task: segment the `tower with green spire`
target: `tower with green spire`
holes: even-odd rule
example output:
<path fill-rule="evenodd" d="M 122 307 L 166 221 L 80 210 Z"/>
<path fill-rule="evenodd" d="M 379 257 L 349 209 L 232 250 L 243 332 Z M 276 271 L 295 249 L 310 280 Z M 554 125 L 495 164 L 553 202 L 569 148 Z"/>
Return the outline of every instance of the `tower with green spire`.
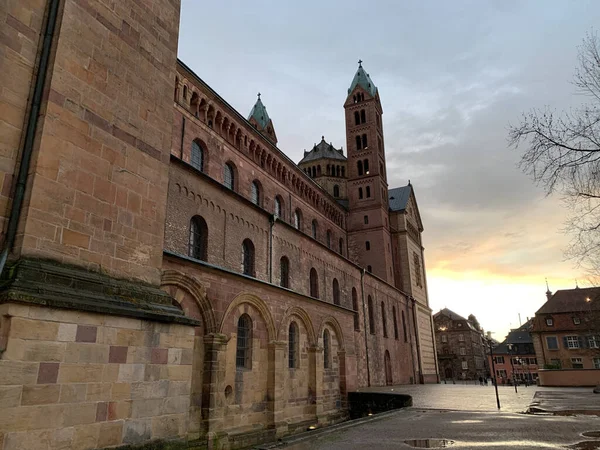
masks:
<path fill-rule="evenodd" d="M 253 126 L 275 145 L 277 144 L 277 138 L 274 130 L 273 123 L 268 114 L 266 108 L 261 100 L 261 94 L 257 93 L 257 100 L 252 109 L 249 115 L 248 120 Z"/>

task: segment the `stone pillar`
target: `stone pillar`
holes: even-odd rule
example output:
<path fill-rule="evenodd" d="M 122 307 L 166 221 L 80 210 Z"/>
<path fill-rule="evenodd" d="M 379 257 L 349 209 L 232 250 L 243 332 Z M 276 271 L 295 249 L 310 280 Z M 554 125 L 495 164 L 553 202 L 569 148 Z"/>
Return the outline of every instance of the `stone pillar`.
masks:
<path fill-rule="evenodd" d="M 314 408 L 313 412 L 318 422 L 320 423 L 322 419 L 324 407 L 323 406 L 323 348 L 318 346 L 313 346 L 308 348 L 309 358 L 309 365 L 310 369 L 309 374 L 309 391 L 312 395 L 311 402 Z"/>
<path fill-rule="evenodd" d="M 271 424 L 275 429 L 277 438 L 288 433 L 287 423 L 284 419 L 284 411 L 285 405 L 283 391 L 284 393 L 284 379 L 283 374 L 286 367 L 285 349 L 287 343 L 283 341 L 270 341 L 268 348 L 268 382 L 267 389 L 269 402 L 268 406 L 271 418 Z"/>
<path fill-rule="evenodd" d="M 340 399 L 340 409 L 344 410 L 347 406 L 347 396 L 346 373 L 346 354 L 345 350 L 339 350 L 337 354 L 338 356 L 339 377 Z"/>
<path fill-rule="evenodd" d="M 225 399 L 225 388 L 224 384 L 225 378 L 227 344 L 229 339 L 226 335 L 214 333 L 204 336 L 205 351 L 202 406 L 202 417 L 204 424 L 203 428 L 206 433 L 208 445 L 208 449 L 218 449 L 227 447 L 226 435 L 223 431 L 223 423 Z"/>

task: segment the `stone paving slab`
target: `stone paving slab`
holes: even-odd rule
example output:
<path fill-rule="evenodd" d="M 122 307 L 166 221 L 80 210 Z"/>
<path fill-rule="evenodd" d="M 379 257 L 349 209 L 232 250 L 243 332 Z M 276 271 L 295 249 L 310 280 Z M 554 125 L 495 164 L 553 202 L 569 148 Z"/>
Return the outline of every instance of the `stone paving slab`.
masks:
<path fill-rule="evenodd" d="M 581 414 L 600 415 L 600 394 L 594 394 L 591 388 L 569 388 L 560 389 L 552 388 L 552 390 L 537 390 L 529 407 L 529 412 L 533 413 L 546 412 L 556 414 Z"/>

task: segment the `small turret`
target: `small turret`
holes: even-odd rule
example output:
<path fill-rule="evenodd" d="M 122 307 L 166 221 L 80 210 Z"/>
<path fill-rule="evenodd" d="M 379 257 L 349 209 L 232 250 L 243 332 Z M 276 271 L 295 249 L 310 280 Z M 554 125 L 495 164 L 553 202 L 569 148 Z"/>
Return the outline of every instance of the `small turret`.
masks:
<path fill-rule="evenodd" d="M 274 129 L 273 123 L 269 116 L 265 107 L 261 100 L 261 94 L 257 93 L 258 98 L 251 111 L 247 120 L 268 139 L 276 145 L 277 143 L 277 138 Z"/>

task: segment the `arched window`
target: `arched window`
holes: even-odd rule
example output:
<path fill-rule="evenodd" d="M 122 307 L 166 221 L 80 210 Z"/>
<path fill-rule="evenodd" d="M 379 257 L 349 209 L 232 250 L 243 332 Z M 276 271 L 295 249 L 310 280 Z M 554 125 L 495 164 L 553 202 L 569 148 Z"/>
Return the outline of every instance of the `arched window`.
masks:
<path fill-rule="evenodd" d="M 393 317 L 394 335 L 394 336 L 397 341 L 399 338 L 398 327 L 397 323 L 396 310 L 395 306 L 393 306 Z"/>
<path fill-rule="evenodd" d="M 383 335 L 384 337 L 388 337 L 387 332 L 387 326 L 385 306 L 384 302 L 381 302 L 381 313 L 382 319 Z"/>
<path fill-rule="evenodd" d="M 405 315 L 403 310 L 401 315 L 402 319 L 402 324 L 403 332 L 404 342 L 408 342 L 407 335 L 407 330 L 406 328 Z"/>
<path fill-rule="evenodd" d="M 370 241 L 366 241 L 365 243 L 365 247 L 367 251 L 370 251 Z"/>
<path fill-rule="evenodd" d="M 362 187 L 359 187 L 358 191 L 359 193 L 359 199 L 363 199 L 363 191 Z"/>
<path fill-rule="evenodd" d="M 193 258 L 205 261 L 207 260 L 207 250 L 208 234 L 207 225 L 204 219 L 200 216 L 194 216 L 190 222 L 189 247 L 189 256 Z"/>
<path fill-rule="evenodd" d="M 357 290 L 353 286 L 352 291 L 352 308 L 354 312 L 354 329 L 357 331 L 361 330 L 360 329 L 359 322 L 358 305 Z"/>
<path fill-rule="evenodd" d="M 362 143 L 361 138 L 358 134 L 356 137 L 356 146 L 357 150 L 361 150 L 362 148 Z"/>
<path fill-rule="evenodd" d="M 331 231 L 329 230 L 327 230 L 326 237 L 326 243 L 328 248 L 331 249 Z"/>
<path fill-rule="evenodd" d="M 179 79 L 180 78 L 176 77 L 175 84 L 174 101 L 177 102 L 178 102 L 179 98 Z"/>
<path fill-rule="evenodd" d="M 366 149 L 368 146 L 367 140 L 367 136 L 368 135 L 364 134 L 362 136 L 362 147 Z"/>
<path fill-rule="evenodd" d="M 361 123 L 365 123 L 366 121 L 366 114 L 364 108 L 362 111 L 361 109 L 360 115 Z"/>
<path fill-rule="evenodd" d="M 301 211 L 298 209 L 297 208 L 294 212 L 293 221 L 294 228 L 301 230 L 302 226 L 302 220 Z"/>
<path fill-rule="evenodd" d="M 340 177 L 340 166 L 338 166 L 340 165 L 336 166 L 336 173 L 335 175 L 336 177 Z"/>
<path fill-rule="evenodd" d="M 186 85 L 184 85 L 183 88 L 183 99 L 186 100 L 187 100 L 188 94 L 188 89 Z"/>
<path fill-rule="evenodd" d="M 242 268 L 243 274 L 254 277 L 255 276 L 254 253 L 254 245 L 250 239 L 245 239 L 242 244 Z"/>
<path fill-rule="evenodd" d="M 329 331 L 325 328 L 323 335 L 323 349 L 324 367 L 325 369 L 329 369 L 331 365 L 330 359 L 331 357 L 330 352 L 331 354 L 330 343 L 330 335 Z"/>
<path fill-rule="evenodd" d="M 333 301 L 335 305 L 340 305 L 340 290 L 338 280 L 334 277 L 333 284 Z"/>
<path fill-rule="evenodd" d="M 315 239 L 319 238 L 318 237 L 318 224 L 316 220 L 313 220 L 312 223 L 312 237 Z"/>
<path fill-rule="evenodd" d="M 365 159 L 363 163 L 365 175 L 369 175 L 369 160 L 367 159 Z"/>
<path fill-rule="evenodd" d="M 199 97 L 197 93 L 193 91 L 191 98 L 190 105 L 190 109 L 192 113 L 193 113 L 195 117 L 198 117 L 198 113 Z"/>
<path fill-rule="evenodd" d="M 344 243 L 342 238 L 339 238 L 339 243 L 338 241 L 339 247 L 339 254 L 343 255 L 343 245 Z"/>
<path fill-rule="evenodd" d="M 360 118 L 359 113 L 360 112 L 356 111 L 354 112 L 355 124 L 355 125 L 359 125 L 360 123 Z"/>
<path fill-rule="evenodd" d="M 370 198 L 371 197 L 371 193 L 370 186 L 366 186 L 366 198 Z"/>
<path fill-rule="evenodd" d="M 204 150 L 197 141 L 193 141 L 191 147 L 191 155 L 190 162 L 193 167 L 200 171 L 204 172 Z"/>
<path fill-rule="evenodd" d="M 228 188 L 232 190 L 235 190 L 235 178 L 233 165 L 230 163 L 226 163 L 224 167 L 224 185 Z"/>
<path fill-rule="evenodd" d="M 339 185 L 334 185 L 333 190 L 333 194 L 335 198 L 338 198 L 340 196 L 340 192 Z"/>
<path fill-rule="evenodd" d="M 369 330 L 371 334 L 375 334 L 375 329 L 374 314 L 372 297 L 369 294 L 367 303 L 368 305 L 369 327 Z"/>
<path fill-rule="evenodd" d="M 314 298 L 319 298 L 319 293 L 318 278 L 317 271 L 313 268 L 311 268 L 310 273 L 310 296 Z"/>
<path fill-rule="evenodd" d="M 316 168 L 314 165 L 312 168 L 312 176 L 313 178 L 316 177 Z"/>
<path fill-rule="evenodd" d="M 298 327 L 295 322 L 291 322 L 289 327 L 288 344 L 288 367 L 292 369 L 298 367 L 298 349 L 299 345 L 298 332 Z"/>
<path fill-rule="evenodd" d="M 363 175 L 363 163 L 360 159 L 357 163 L 357 167 L 358 173 L 359 176 Z"/>
<path fill-rule="evenodd" d="M 321 165 L 317 166 L 317 176 L 321 176 L 321 166 L 319 166 Z"/>
<path fill-rule="evenodd" d="M 283 214 L 282 202 L 280 196 L 276 196 L 275 198 L 274 205 L 274 214 L 278 217 L 283 218 Z"/>
<path fill-rule="evenodd" d="M 251 369 L 251 365 L 252 359 L 251 360 L 252 340 L 252 322 L 250 318 L 247 314 L 244 314 L 238 319 L 237 332 L 236 361 L 236 367 L 243 369 Z"/>
<path fill-rule="evenodd" d="M 251 187 L 251 201 L 256 205 L 260 206 L 260 197 L 261 195 L 259 182 L 255 180 L 255 181 L 252 182 Z"/>
<path fill-rule="evenodd" d="M 290 286 L 289 279 L 289 260 L 286 256 L 282 256 L 280 260 L 280 286 L 287 288 L 291 287 Z"/>

